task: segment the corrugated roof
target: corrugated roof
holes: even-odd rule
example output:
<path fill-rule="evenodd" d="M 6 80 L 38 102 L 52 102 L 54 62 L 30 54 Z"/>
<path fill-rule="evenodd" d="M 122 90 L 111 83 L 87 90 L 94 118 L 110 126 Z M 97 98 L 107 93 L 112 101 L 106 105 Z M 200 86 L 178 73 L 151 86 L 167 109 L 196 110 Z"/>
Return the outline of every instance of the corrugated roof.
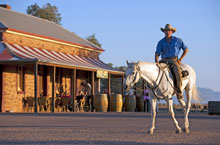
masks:
<path fill-rule="evenodd" d="M 86 40 L 81 38 L 73 33 L 67 30 L 61 26 L 53 22 L 43 19 L 29 15 L 17 12 L 4 8 L 0 8 L 0 29 L 6 29 L 17 30 L 21 32 L 25 32 L 30 34 L 34 34 L 46 37 L 71 43 L 77 44 L 81 46 L 96 49 L 101 51 L 105 51 L 104 50 Z"/>

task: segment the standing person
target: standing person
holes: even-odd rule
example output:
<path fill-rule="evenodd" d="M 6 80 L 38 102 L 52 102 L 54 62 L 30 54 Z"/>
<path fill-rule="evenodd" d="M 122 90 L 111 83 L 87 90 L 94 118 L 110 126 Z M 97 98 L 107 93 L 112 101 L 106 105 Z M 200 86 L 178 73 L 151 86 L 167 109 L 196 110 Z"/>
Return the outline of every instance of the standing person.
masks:
<path fill-rule="evenodd" d="M 86 101 L 88 104 L 90 112 L 91 110 L 92 112 L 92 106 L 93 108 L 92 103 L 93 105 L 93 99 L 91 94 L 91 90 L 92 88 L 90 83 L 83 82 L 81 83 L 82 89 L 82 90 L 84 93 L 84 94 L 83 98 L 87 100 Z"/>
<path fill-rule="evenodd" d="M 179 99 L 183 98 L 182 92 L 181 89 L 182 83 L 181 74 L 181 70 L 180 65 L 183 58 L 184 58 L 188 51 L 188 49 L 184 42 L 181 39 L 171 35 L 176 32 L 176 28 L 171 28 L 173 27 L 169 24 L 167 24 L 166 23 L 165 28 L 161 28 L 161 31 L 164 32 L 165 36 L 165 37 L 158 42 L 155 54 L 155 62 L 158 63 L 159 63 L 159 56 L 161 56 L 163 62 L 165 62 L 170 64 L 173 66 L 172 68 L 175 75 L 174 77 L 176 78 L 175 87 L 175 91 L 178 98 Z M 184 51 L 179 59 L 178 57 L 180 53 L 182 49 Z"/>
<path fill-rule="evenodd" d="M 144 91 L 144 112 L 149 112 L 150 108 L 150 103 L 149 98 L 150 100 L 148 89 L 147 91 L 147 87 Z"/>

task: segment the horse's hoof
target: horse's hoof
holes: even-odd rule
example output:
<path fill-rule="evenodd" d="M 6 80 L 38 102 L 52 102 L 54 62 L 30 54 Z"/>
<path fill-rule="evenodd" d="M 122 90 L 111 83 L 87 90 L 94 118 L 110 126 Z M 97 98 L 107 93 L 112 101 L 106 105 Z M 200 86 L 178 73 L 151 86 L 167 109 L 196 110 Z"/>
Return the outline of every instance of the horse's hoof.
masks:
<path fill-rule="evenodd" d="M 190 131 L 189 130 L 189 128 L 184 128 L 184 131 L 187 135 Z"/>
<path fill-rule="evenodd" d="M 178 134 L 182 133 L 182 132 L 181 128 L 180 130 L 176 130 L 177 135 Z"/>
<path fill-rule="evenodd" d="M 146 132 L 151 135 L 154 133 L 152 132 L 154 131 L 150 130 Z"/>

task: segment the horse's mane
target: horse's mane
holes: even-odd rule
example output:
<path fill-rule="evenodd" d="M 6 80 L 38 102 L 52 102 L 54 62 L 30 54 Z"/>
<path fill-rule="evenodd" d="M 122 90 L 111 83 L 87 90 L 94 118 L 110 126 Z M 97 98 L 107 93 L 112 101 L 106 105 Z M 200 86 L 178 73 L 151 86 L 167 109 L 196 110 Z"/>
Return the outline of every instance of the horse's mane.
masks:
<path fill-rule="evenodd" d="M 143 61 L 139 61 L 137 62 L 129 62 L 129 63 L 128 67 L 132 67 L 134 65 L 144 65 L 151 64 L 152 65 L 156 63 Z"/>
<path fill-rule="evenodd" d="M 154 62 L 150 62 L 142 61 L 138 61 L 137 64 L 156 64 Z"/>

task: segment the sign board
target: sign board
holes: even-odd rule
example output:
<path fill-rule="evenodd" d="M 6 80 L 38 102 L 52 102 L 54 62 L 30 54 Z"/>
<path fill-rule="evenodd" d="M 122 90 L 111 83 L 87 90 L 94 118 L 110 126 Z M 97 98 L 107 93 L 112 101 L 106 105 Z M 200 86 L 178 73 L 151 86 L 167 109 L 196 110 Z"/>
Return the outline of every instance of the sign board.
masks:
<path fill-rule="evenodd" d="M 97 78 L 103 78 L 108 79 L 108 71 L 102 70 L 97 70 L 97 76 L 96 74 Z"/>

